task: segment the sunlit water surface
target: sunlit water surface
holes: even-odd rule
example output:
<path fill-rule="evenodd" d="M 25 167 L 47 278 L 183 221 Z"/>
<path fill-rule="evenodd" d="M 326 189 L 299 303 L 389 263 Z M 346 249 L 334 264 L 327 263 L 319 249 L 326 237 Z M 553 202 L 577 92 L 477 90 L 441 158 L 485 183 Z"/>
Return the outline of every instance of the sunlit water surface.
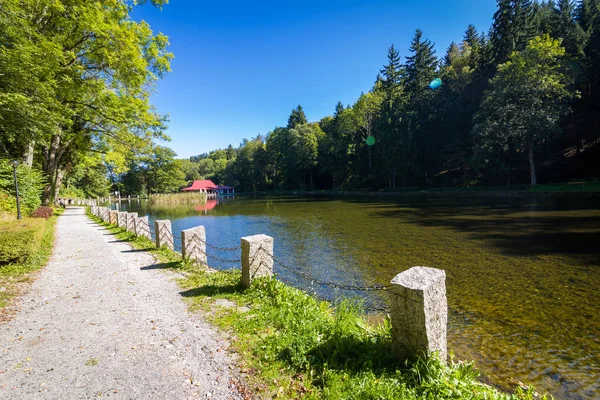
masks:
<path fill-rule="evenodd" d="M 326 281 L 360 285 L 388 284 L 395 275 L 417 264 L 446 270 L 449 308 L 449 349 L 460 359 L 474 360 L 487 381 L 503 389 L 511 389 L 510 379 L 535 385 L 540 392 L 549 392 L 557 398 L 600 398 L 600 216 L 600 199 L 550 199 L 546 200 L 466 198 L 415 198 L 395 200 L 381 200 L 350 198 L 236 197 L 193 208 L 149 208 L 144 201 L 134 200 L 113 204 L 113 208 L 135 211 L 152 219 L 171 219 L 177 242 L 181 230 L 200 225 L 205 225 L 208 243 L 223 247 L 239 247 L 240 237 L 263 233 L 275 238 L 275 256 L 283 263 Z M 361 292 L 346 293 L 306 282 L 276 265 L 275 270 L 284 281 L 329 298 L 344 295 L 365 295 Z M 376 292 L 366 293 L 367 306 L 383 306 L 386 299 Z M 239 259 L 239 253 L 218 252 L 209 248 L 207 254 L 224 259 Z M 210 260 L 209 264 L 216 268 L 230 268 L 237 265 Z"/>

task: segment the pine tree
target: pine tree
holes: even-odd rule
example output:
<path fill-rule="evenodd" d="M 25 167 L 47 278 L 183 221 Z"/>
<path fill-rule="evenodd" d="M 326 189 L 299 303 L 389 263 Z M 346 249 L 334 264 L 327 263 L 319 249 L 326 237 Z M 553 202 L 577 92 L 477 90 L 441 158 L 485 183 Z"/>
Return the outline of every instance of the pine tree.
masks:
<path fill-rule="evenodd" d="M 492 32 L 491 39 L 493 47 L 493 56 L 495 63 L 500 64 L 507 60 L 511 52 L 514 51 L 514 41 L 512 33 L 512 25 L 513 21 L 512 12 L 512 0 L 498 0 L 498 8 L 494 15 L 494 21 L 492 27 Z"/>
<path fill-rule="evenodd" d="M 438 60 L 435 54 L 434 46 L 429 39 L 422 40 L 422 31 L 417 28 L 409 50 L 413 55 L 406 57 L 406 65 L 405 63 L 407 86 L 408 92 L 413 95 L 426 88 L 429 83 L 435 76 L 438 64 Z"/>
<path fill-rule="evenodd" d="M 401 82 L 402 76 L 402 72 L 399 53 L 394 47 L 393 43 L 387 53 L 388 63 L 380 70 L 381 78 L 382 85 L 385 90 L 389 90 L 397 87 Z"/>
<path fill-rule="evenodd" d="M 552 14 L 551 25 L 552 25 L 551 34 L 554 38 L 563 38 L 563 44 L 568 54 L 573 55 L 582 53 L 585 40 L 585 33 L 581 26 L 576 23 L 575 18 L 575 5 L 573 0 L 558 0 Z"/>
<path fill-rule="evenodd" d="M 344 110 L 345 109 L 341 101 L 336 104 L 334 115 L 334 118 L 337 118 Z"/>
<path fill-rule="evenodd" d="M 480 37 L 478 32 L 475 26 L 471 24 L 470 24 L 465 32 L 464 36 L 463 37 L 463 41 L 468 44 L 471 49 L 477 48 L 480 42 Z"/>
<path fill-rule="evenodd" d="M 306 124 L 308 123 L 306 116 L 301 106 L 302 105 L 298 105 L 296 109 L 292 110 L 292 111 L 288 119 L 288 122 L 287 127 L 291 129 L 294 128 L 299 125 Z"/>
<path fill-rule="evenodd" d="M 444 64 L 445 66 L 449 66 L 452 64 L 452 60 L 461 55 L 461 50 L 458 45 L 454 42 L 451 42 L 451 43 L 448 48 L 444 57 Z"/>
<path fill-rule="evenodd" d="M 498 0 L 498 9 L 494 15 L 494 19 L 491 38 L 494 52 L 494 63 L 499 64 L 504 63 L 513 51 L 520 51 L 524 49 L 529 41 L 537 34 L 537 27 L 534 26 L 535 21 L 533 17 L 533 7 L 530 0 Z"/>
<path fill-rule="evenodd" d="M 575 10 L 576 19 L 583 31 L 590 35 L 593 22 L 596 17 L 600 11 L 600 0 L 581 0 Z"/>

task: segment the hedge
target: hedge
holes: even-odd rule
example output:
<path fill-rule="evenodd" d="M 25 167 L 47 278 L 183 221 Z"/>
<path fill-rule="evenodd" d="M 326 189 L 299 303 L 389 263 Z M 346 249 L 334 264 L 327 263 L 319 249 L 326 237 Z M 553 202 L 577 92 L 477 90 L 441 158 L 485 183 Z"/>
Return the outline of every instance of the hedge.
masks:
<path fill-rule="evenodd" d="M 46 225 L 46 219 L 30 218 L 17 221 L 6 221 L 0 222 L 0 266 L 12 263 L 21 263 L 27 261 L 28 258 L 39 250 Z"/>

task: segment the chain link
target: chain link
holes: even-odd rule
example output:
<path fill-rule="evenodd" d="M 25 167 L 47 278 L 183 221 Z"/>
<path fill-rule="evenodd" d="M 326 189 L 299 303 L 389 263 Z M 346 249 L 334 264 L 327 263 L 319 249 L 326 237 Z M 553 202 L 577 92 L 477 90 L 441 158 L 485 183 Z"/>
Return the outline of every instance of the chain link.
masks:
<path fill-rule="evenodd" d="M 200 240 L 203 243 L 208 247 L 218 251 L 227 251 L 229 252 L 241 250 L 241 248 L 240 246 L 232 247 L 220 247 L 212 245 L 205 241 Z"/>
<path fill-rule="evenodd" d="M 331 288 L 343 290 L 358 291 L 382 291 L 390 289 L 391 286 L 384 286 L 380 285 L 370 286 L 346 285 L 342 285 L 332 282 L 323 281 L 312 276 L 304 272 L 299 271 L 284 264 L 273 255 L 261 246 L 260 246 L 257 252 L 261 251 L 268 255 L 274 262 L 282 268 L 312 283 L 315 283 L 326 286 Z"/>
<path fill-rule="evenodd" d="M 294 287 L 299 290 L 306 294 L 316 298 L 322 301 L 324 301 L 333 305 L 336 300 L 331 299 L 321 295 L 315 292 L 311 292 L 303 288 L 296 286 L 289 281 L 285 279 L 281 279 L 281 275 L 276 274 L 280 279 L 282 281 L 286 284 L 290 286 Z M 384 307 L 370 306 L 363 304 L 362 308 L 368 311 L 380 312 L 388 314 L 391 312 L 390 309 Z"/>

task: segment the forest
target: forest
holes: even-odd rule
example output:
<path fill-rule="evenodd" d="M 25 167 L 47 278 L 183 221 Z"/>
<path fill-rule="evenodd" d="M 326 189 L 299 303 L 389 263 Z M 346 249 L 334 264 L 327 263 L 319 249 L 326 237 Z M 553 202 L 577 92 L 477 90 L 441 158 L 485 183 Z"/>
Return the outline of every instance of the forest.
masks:
<path fill-rule="evenodd" d="M 148 23 L 131 20 L 132 9 L 145 1 L 117 0 L 107 6 L 83 0 L 4 0 L 0 6 L 0 159 L 17 159 L 42 174 L 43 203 L 50 203 L 58 196 L 101 196 L 113 191 L 134 195 L 177 191 L 194 179 L 211 179 L 217 183 L 235 186 L 238 191 L 329 189 L 393 190 L 447 186 L 461 187 L 598 180 L 600 169 L 600 0 L 559 1 L 499 0 L 490 31 L 479 31 L 472 24 L 441 55 L 422 31 L 416 31 L 405 53 L 392 45 L 380 70 L 373 72 L 373 88 L 359 96 L 353 104 L 332 104 L 332 115 L 310 123 L 300 105 L 273 130 L 231 146 L 182 160 L 166 145 L 168 118 L 153 108 L 150 98 L 157 81 L 169 72 L 172 57 L 167 36 L 153 32 Z M 12 186 L 0 187 L 0 200 L 10 202 Z M 166 0 L 151 0 L 152 5 L 161 8 Z M 429 86 L 434 79 L 442 79 L 441 87 Z"/>
<path fill-rule="evenodd" d="M 600 0 L 534 2 L 527 0 L 499 0 L 490 32 L 480 32 L 472 24 L 439 58 L 433 44 L 420 30 L 416 31 L 405 56 L 393 45 L 389 49 L 386 63 L 374 76 L 374 86 L 350 105 L 337 104 L 332 115 L 315 122 L 308 122 L 300 105 L 292 111 L 286 124 L 258 137 L 245 140 L 236 148 L 221 149 L 180 161 L 187 180 L 205 178 L 246 191 L 277 189 L 389 189 L 407 187 L 464 186 L 546 183 L 598 179 L 600 172 L 600 29 Z M 437 77 L 444 83 L 437 90 L 428 86 Z M 365 139 L 372 136 L 376 143 L 370 147 Z"/>

